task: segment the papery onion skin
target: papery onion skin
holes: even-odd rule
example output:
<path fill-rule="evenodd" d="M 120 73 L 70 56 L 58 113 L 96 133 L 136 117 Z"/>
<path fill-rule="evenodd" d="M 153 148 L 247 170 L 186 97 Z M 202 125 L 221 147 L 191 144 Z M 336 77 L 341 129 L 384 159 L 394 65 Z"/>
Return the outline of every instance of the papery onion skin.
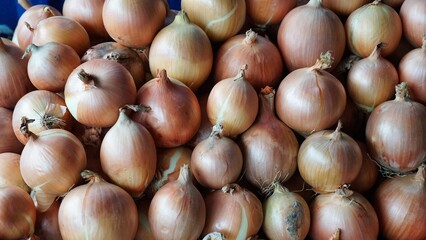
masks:
<path fill-rule="evenodd" d="M 417 47 L 422 47 L 422 37 L 426 32 L 426 21 L 425 17 L 426 11 L 426 2 L 422 0 L 404 0 L 403 4 L 402 4 L 399 12 L 400 18 L 401 16 L 403 34 L 407 40 L 411 43 L 412 46 Z"/>
<path fill-rule="evenodd" d="M 60 203 L 59 199 L 53 203 L 46 212 L 37 212 L 36 219 L 35 231 L 35 235 L 41 239 L 52 240 L 62 240 L 62 235 L 61 237 L 58 220 L 58 215 Z"/>
<path fill-rule="evenodd" d="M 328 8 L 340 16 L 347 16 L 360 7 L 372 1 L 368 0 L 322 0 L 322 3 L 324 7 Z"/>
<path fill-rule="evenodd" d="M 9 109 L 2 107 L 0 107 L 0 136 L 2 136 L 1 140 L 0 141 L 0 153 L 7 152 L 11 152 L 20 154 L 21 153 L 24 146 L 17 138 L 13 130 L 12 119 L 13 115 L 13 111 Z"/>
<path fill-rule="evenodd" d="M 5 187 L 12 185 L 18 186 L 27 192 L 30 192 L 30 189 L 23 179 L 20 170 L 20 154 L 8 152 L 4 152 L 6 153 L 0 153 L 0 188 Z"/>
<path fill-rule="evenodd" d="M 363 157 L 363 161 L 361 169 L 358 176 L 357 177 L 351 184 L 351 188 L 359 193 L 364 193 L 373 188 L 378 180 L 379 176 L 379 167 L 378 167 L 376 162 L 369 156 L 367 146 L 365 142 L 357 140 L 357 142 L 361 150 Z"/>
<path fill-rule="evenodd" d="M 257 26 L 264 27 L 279 24 L 287 13 L 291 10 L 297 6 L 297 0 L 286 0 L 288 1 L 276 0 L 263 1 L 257 0 L 246 0 L 246 5 L 247 17 Z"/>

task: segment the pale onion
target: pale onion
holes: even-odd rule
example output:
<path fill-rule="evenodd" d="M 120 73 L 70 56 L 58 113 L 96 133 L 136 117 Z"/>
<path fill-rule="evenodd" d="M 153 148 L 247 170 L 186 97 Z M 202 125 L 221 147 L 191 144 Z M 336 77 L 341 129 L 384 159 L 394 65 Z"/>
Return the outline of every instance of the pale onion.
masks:
<path fill-rule="evenodd" d="M 258 112 L 258 106 L 259 106 L 257 93 L 252 85 L 245 79 L 245 73 L 248 67 L 245 63 L 239 70 L 238 74 L 234 77 L 224 79 L 216 83 L 210 91 L 207 102 L 207 114 L 210 121 L 213 125 L 219 124 L 223 126 L 223 136 L 231 137 L 235 137 L 249 128 L 255 120 Z"/>
<path fill-rule="evenodd" d="M 278 118 L 295 131 L 303 135 L 308 135 L 314 132 L 328 128 L 335 124 L 344 112 L 346 104 L 346 95 L 345 90 L 341 82 L 335 77 L 326 71 L 325 69 L 329 67 L 332 60 L 330 52 L 321 55 L 321 58 L 311 67 L 298 69 L 288 74 L 281 82 L 277 90 L 275 107 Z"/>
<path fill-rule="evenodd" d="M 366 58 L 362 59 L 354 64 L 349 70 L 346 83 L 346 89 L 348 94 L 357 106 L 363 111 L 368 113 L 372 111 L 375 107 L 381 103 L 391 99 L 395 94 L 395 85 L 399 83 L 399 79 L 397 70 L 392 63 L 382 57 L 382 52 L 386 46 L 380 43 L 375 48 L 371 54 Z"/>
<path fill-rule="evenodd" d="M 390 55 L 398 47 L 402 34 L 402 27 L 401 20 L 397 12 L 391 7 L 383 3 L 379 0 L 374 1 L 359 8 L 350 14 L 345 23 L 346 34 L 348 47 L 352 53 L 364 58 L 370 55 L 378 43 L 384 43 L 385 45 L 381 53 L 383 57 Z"/>
<path fill-rule="evenodd" d="M 155 173 L 157 159 L 155 142 L 149 131 L 144 126 L 133 120 L 128 116 L 126 111 L 130 110 L 135 111 L 139 111 L 131 106 L 125 106 L 119 109 L 120 114 L 117 121 L 108 131 L 102 141 L 100 149 L 100 161 L 103 172 L 107 175 L 111 182 L 119 186 L 128 192 L 133 197 L 137 197 L 141 196 L 153 178 Z"/>
<path fill-rule="evenodd" d="M 310 203 L 311 223 L 309 234 L 310 239 L 328 239 L 335 233 L 336 229 L 340 229 L 341 233 L 340 240 L 358 239 L 373 240 L 378 239 L 379 229 L 379 222 L 375 210 L 368 200 L 362 195 L 354 191 L 349 190 L 346 186 L 344 186 L 331 193 L 317 195 L 314 200 Z"/>
<path fill-rule="evenodd" d="M 264 87 L 259 94 L 259 112 L 256 121 L 251 125 L 249 129 L 242 133 L 239 139 L 244 161 L 244 177 L 253 185 L 262 190 L 268 187 L 275 181 L 280 182 L 290 179 L 296 170 L 297 164 L 297 155 L 299 148 L 299 143 L 293 131 L 276 117 L 274 105 L 275 101 L 275 91 L 270 87 Z"/>
<path fill-rule="evenodd" d="M 243 64 L 247 64 L 249 67 L 245 72 L 244 78 L 254 87 L 257 92 L 262 88 L 268 86 L 275 88 L 283 78 L 284 66 L 280 52 L 276 46 L 267 38 L 259 35 L 254 31 L 250 29 L 244 34 L 239 34 L 227 40 L 220 46 L 215 55 L 215 61 L 213 73 L 213 78 L 215 82 L 217 82 L 227 78 L 233 77 Z"/>
<path fill-rule="evenodd" d="M 191 160 L 191 171 L 199 184 L 208 189 L 219 189 L 225 185 L 236 182 L 240 176 L 243 166 L 243 156 L 240 148 L 234 140 L 228 137 L 222 135 L 223 128 L 220 124 L 216 124 L 213 128 L 209 137 L 198 143 L 192 151 Z"/>
<path fill-rule="evenodd" d="M 422 47 L 422 37 L 426 32 L 426 17 L 425 19 L 426 11 L 426 1 L 420 0 L 405 0 L 401 7 L 399 13 L 402 23 L 403 36 L 410 42 L 412 46 L 417 47 Z"/>
<path fill-rule="evenodd" d="M 130 195 L 123 189 L 113 184 L 107 182 L 94 172 L 84 170 L 81 175 L 88 183 L 75 187 L 65 195 L 60 205 L 58 215 L 58 221 L 61 235 L 64 240 L 99 239 L 134 239 L 138 225 L 138 216 L 136 204 Z"/>
<path fill-rule="evenodd" d="M 28 121 L 28 128 L 33 134 L 38 135 L 44 130 L 58 128 L 64 129 L 70 131 L 72 127 L 74 120 L 66 106 L 64 99 L 52 92 L 45 90 L 34 90 L 24 95 L 17 103 L 13 112 L 12 119 L 12 125 L 15 135 L 20 142 L 24 144 L 28 141 L 28 136 L 26 136 L 21 132 L 22 116 L 35 121 Z"/>
<path fill-rule="evenodd" d="M 93 59 L 83 63 L 73 70 L 67 80 L 64 90 L 65 101 L 68 108 L 73 117 L 79 122 L 90 127 L 110 127 L 117 121 L 119 114 L 119 108 L 127 104 L 133 104 L 136 99 L 136 87 L 133 78 L 127 69 L 122 65 L 116 62 L 105 59 Z"/>
<path fill-rule="evenodd" d="M 203 198 L 201 194 L 193 184 L 190 175 L 190 171 L 188 165 L 183 165 L 180 170 L 179 178 L 166 184 L 156 192 L 150 203 L 148 214 L 149 224 L 154 238 L 158 240 L 173 239 L 178 239 L 197 240 L 201 233 L 206 219 L 206 206 Z"/>
<path fill-rule="evenodd" d="M 426 105 L 426 34 L 423 38 L 423 44 L 421 48 L 414 49 L 407 53 L 401 60 L 399 64 L 398 70 L 400 81 L 407 83 L 410 91 L 410 96 L 412 100 L 417 101 Z"/>
<path fill-rule="evenodd" d="M 29 194 L 25 191 L 19 187 L 15 186 L 8 186 L 6 187 L 0 187 L 0 239 L 26 239 L 33 234 L 35 229 L 36 213 L 36 209 L 33 203 Z"/>
<path fill-rule="evenodd" d="M 24 146 L 17 138 L 13 130 L 12 119 L 13 114 L 12 110 L 10 110 L 6 108 L 0 107 L 0 136 L 2 136 L 0 139 L 0 153 L 9 152 L 16 153 L 20 154 Z"/>
<path fill-rule="evenodd" d="M 421 240 L 426 239 L 426 230 L 423 226 L 426 221 L 426 211 L 424 204 L 426 201 L 426 186 L 425 182 L 426 176 L 426 165 L 422 165 L 418 168 L 417 173 L 411 173 L 404 176 L 396 176 L 392 178 L 389 178 L 379 184 L 378 188 L 375 190 L 373 203 L 377 213 L 380 225 L 380 233 L 387 239 L 402 239 Z"/>
<path fill-rule="evenodd" d="M 376 107 L 367 120 L 365 134 L 366 142 L 370 156 L 382 166 L 385 171 L 398 172 L 408 172 L 417 169 L 422 163 L 426 161 L 426 106 L 411 100 L 408 94 L 409 90 L 406 82 L 396 85 L 396 90 L 395 99 L 387 101 Z"/>
<path fill-rule="evenodd" d="M 26 191 L 26 192 L 30 192 L 30 189 L 23 179 L 21 174 L 20 167 L 20 154 L 8 152 L 3 152 L 5 153 L 0 153 L 0 188 L 3 187 L 14 185 L 19 187 Z"/>
<path fill-rule="evenodd" d="M 340 120 L 336 130 L 323 130 L 315 133 L 306 138 L 302 143 L 299 150 L 297 158 L 299 172 L 303 179 L 312 187 L 314 191 L 319 193 L 332 192 L 344 184 L 349 184 L 353 182 L 359 174 L 361 169 L 363 158 L 360 148 L 355 140 L 345 133 L 341 131 L 341 127 Z"/>
<path fill-rule="evenodd" d="M 157 147 L 176 147 L 185 144 L 191 140 L 198 130 L 201 123 L 201 112 L 197 97 L 191 89 L 178 80 L 168 77 L 165 69 L 161 69 L 158 73 L 157 77 L 147 82 L 138 90 L 136 103 L 150 108 L 146 111 L 139 111 L 133 115 L 133 119 L 143 124 L 150 132 L 154 138 Z"/>
<path fill-rule="evenodd" d="M 263 201 L 263 206 L 264 218 L 262 228 L 268 238 L 272 240 L 278 240 L 291 239 L 295 240 L 299 239 L 301 240 L 306 238 L 310 227 L 310 211 L 307 202 L 298 194 L 290 191 L 278 183 L 274 183 L 273 193 Z"/>
<path fill-rule="evenodd" d="M 80 173 L 86 166 L 86 157 L 83 145 L 76 136 L 67 130 L 59 129 L 50 129 L 42 131 L 38 136 L 29 131 L 24 116 L 22 130 L 24 134 L 29 135 L 28 140 L 21 154 L 20 167 L 22 176 L 27 185 L 32 189 L 32 195 L 34 203 L 37 209 L 42 212 L 46 211 L 51 205 L 57 197 L 66 193 L 78 182 Z"/>
<path fill-rule="evenodd" d="M 324 7 L 328 8 L 337 14 L 341 16 L 347 17 L 348 16 L 354 11 L 360 7 L 372 1 L 370 0 L 322 0 L 322 3 Z"/>
<path fill-rule="evenodd" d="M 137 48 L 142 48 L 150 45 L 154 37 L 163 26 L 165 21 L 167 9 L 164 0 L 105 0 L 102 10 L 102 17 L 104 26 L 110 37 L 118 43 L 128 47 Z"/>
<path fill-rule="evenodd" d="M 376 162 L 372 160 L 368 153 L 368 149 L 366 143 L 361 141 L 357 140 L 358 145 L 360 148 L 363 157 L 361 169 L 358 176 L 356 178 L 351 184 L 351 188 L 359 193 L 364 193 L 373 188 L 375 185 L 378 179 L 379 175 L 379 169 Z"/>
<path fill-rule="evenodd" d="M 263 213 L 262 204 L 255 194 L 237 184 L 230 184 L 222 187 L 222 189 L 207 193 L 204 198 L 206 209 L 206 222 L 202 234 L 204 236 L 213 232 L 218 232 L 224 235 L 224 239 L 247 239 L 256 235 L 262 226 L 263 220 Z"/>
<path fill-rule="evenodd" d="M 213 50 L 209 39 L 205 32 L 197 25 L 191 22 L 186 12 L 181 10 L 176 16 L 171 24 L 163 28 L 155 37 L 150 45 L 149 56 L 149 64 L 151 73 L 154 77 L 159 69 L 166 69 L 169 77 L 180 80 L 195 92 L 209 77 L 213 63 Z"/>
<path fill-rule="evenodd" d="M 60 201 L 55 201 L 49 208 L 46 212 L 37 212 L 36 216 L 35 229 L 35 235 L 41 239 L 42 240 L 44 239 L 49 240 L 47 239 L 54 240 L 62 240 L 62 238 L 60 232 L 58 220 L 58 214 L 60 205 Z"/>
<path fill-rule="evenodd" d="M 257 0 L 246 0 L 246 6 L 247 16 L 251 22 L 252 22 L 257 26 L 261 27 L 265 27 L 277 24 L 279 24 L 287 13 L 291 10 L 297 6 L 297 0 L 289 0 L 285 1 L 279 0 L 271 0 L 267 1 Z"/>
<path fill-rule="evenodd" d="M 187 13 L 190 20 L 202 28 L 206 33 L 212 42 L 221 42 L 237 34 L 242 28 L 246 18 L 246 4 L 245 0 L 181 0 L 181 8 Z"/>
<path fill-rule="evenodd" d="M 294 8 L 283 19 L 279 27 L 277 39 L 279 48 L 284 60 L 285 66 L 291 71 L 301 68 L 312 66 L 316 61 L 318 57 L 322 52 L 331 51 L 335 59 L 334 63 L 332 63 L 330 71 L 334 69 L 337 64 L 342 59 L 345 49 L 346 43 L 345 30 L 342 22 L 336 14 L 323 6 L 320 0 L 310 0 L 308 4 Z"/>
<path fill-rule="evenodd" d="M 134 240 L 155 240 L 150 227 L 149 225 L 148 214 L 151 199 L 145 197 L 136 202 L 138 211 L 138 227 L 136 235 Z"/>

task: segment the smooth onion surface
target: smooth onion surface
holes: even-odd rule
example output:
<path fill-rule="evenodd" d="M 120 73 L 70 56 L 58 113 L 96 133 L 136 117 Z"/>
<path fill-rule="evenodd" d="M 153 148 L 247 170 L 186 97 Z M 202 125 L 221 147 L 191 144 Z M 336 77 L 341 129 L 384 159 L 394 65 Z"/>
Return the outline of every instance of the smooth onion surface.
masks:
<path fill-rule="evenodd" d="M 9 152 L 16 153 L 20 154 L 24 146 L 17 138 L 14 132 L 12 123 L 13 111 L 6 108 L 0 107 L 0 136 L 2 136 L 0 139 L 0 153 Z"/>
<path fill-rule="evenodd" d="M 322 3 L 324 7 L 328 8 L 337 14 L 341 16 L 348 16 L 354 11 L 360 7 L 372 1 L 368 0 L 322 0 Z"/>
<path fill-rule="evenodd" d="M 425 19 L 426 11 L 426 1 L 420 0 L 405 0 L 401 6 L 399 13 L 402 23 L 402 28 L 404 37 L 410 42 L 412 46 L 417 47 L 422 47 L 422 38 L 425 33 L 426 35 L 426 17 Z"/>
<path fill-rule="evenodd" d="M 62 240 L 62 236 L 61 236 L 59 227 L 58 218 L 59 207 L 61 202 L 58 200 L 53 203 L 46 212 L 37 212 L 36 218 L 35 229 L 35 234 L 38 238 L 42 239 L 51 240 Z"/>
<path fill-rule="evenodd" d="M 23 179 L 22 176 L 20 169 L 20 154 L 8 152 L 4 152 L 6 153 L 0 153 L 0 188 L 9 186 L 13 185 L 17 186 L 21 188 L 27 192 L 30 192 L 30 189 Z"/>
<path fill-rule="evenodd" d="M 257 26 L 261 27 L 265 27 L 277 24 L 279 24 L 288 12 L 297 6 L 297 0 L 288 0 L 284 1 L 280 0 L 270 0 L 266 1 L 258 0 L 246 0 L 247 17 Z"/>

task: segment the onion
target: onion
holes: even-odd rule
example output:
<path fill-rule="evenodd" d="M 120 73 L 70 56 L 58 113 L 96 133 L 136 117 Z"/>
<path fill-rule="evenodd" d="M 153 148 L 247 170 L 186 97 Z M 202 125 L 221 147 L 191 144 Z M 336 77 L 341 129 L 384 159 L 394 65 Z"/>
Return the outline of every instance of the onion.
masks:
<path fill-rule="evenodd" d="M 46 212 L 37 212 L 36 218 L 35 229 L 35 235 L 41 239 L 62 240 L 62 236 L 61 236 L 59 227 L 58 218 L 58 214 L 60 205 L 60 201 L 55 201 L 49 208 Z"/>
<path fill-rule="evenodd" d="M 311 226 L 309 236 L 312 239 L 327 239 L 335 233 L 336 229 L 341 229 L 341 234 L 340 239 L 367 239 L 374 240 L 378 239 L 379 229 L 379 224 L 377 215 L 374 208 L 364 196 L 356 192 L 350 190 L 343 186 L 332 193 L 318 195 L 310 204 L 311 222 Z"/>
<path fill-rule="evenodd" d="M 290 191 L 282 186 L 278 183 L 275 182 L 272 195 L 266 198 L 266 199 L 263 203 L 263 208 L 264 216 L 262 228 L 269 240 L 270 239 L 305 239 L 308 233 L 310 226 L 310 212 L 309 207 L 305 200 L 298 194 Z"/>
<path fill-rule="evenodd" d="M 0 107 L 0 136 L 2 136 L 0 139 L 0 153 L 9 152 L 16 153 L 20 154 L 24 146 L 17 138 L 13 130 L 12 119 L 13 114 L 12 110 L 10 110 L 6 108 Z"/>
<path fill-rule="evenodd" d="M 367 117 L 367 115 L 361 111 L 359 107 L 355 104 L 348 94 L 346 100 L 346 105 L 345 110 L 341 116 L 339 120 L 342 122 L 342 131 L 346 133 L 352 137 L 356 139 L 362 139 L 364 136 L 365 124 Z"/>
<path fill-rule="evenodd" d="M 213 125 L 219 124 L 223 126 L 223 136 L 235 137 L 249 128 L 255 120 L 258 112 L 258 99 L 256 91 L 250 83 L 245 79 L 245 72 L 247 69 L 246 63 L 238 72 L 237 76 L 221 80 L 214 85 L 209 94 L 207 102 L 207 114 L 210 121 Z"/>
<path fill-rule="evenodd" d="M 5 153 L 0 153 L 0 188 L 9 186 L 13 185 L 17 186 L 21 188 L 27 192 L 30 192 L 30 189 L 25 182 L 22 177 L 20 169 L 20 154 L 7 152 L 3 152 Z"/>
<path fill-rule="evenodd" d="M 407 83 L 403 82 L 396 86 L 396 90 L 395 99 L 387 101 L 376 107 L 367 120 L 365 133 L 366 137 L 366 142 L 370 156 L 381 165 L 384 171 L 397 172 L 408 172 L 417 169 L 421 163 L 425 162 L 426 150 L 426 120 L 426 107 L 418 102 L 413 101 L 409 98 Z"/>
<path fill-rule="evenodd" d="M 149 224 L 148 215 L 149 207 L 151 202 L 151 198 L 142 198 L 137 202 L 138 216 L 138 229 L 134 240 L 155 240 L 150 227 Z"/>
<path fill-rule="evenodd" d="M 136 204 L 128 193 L 121 188 L 113 184 L 108 183 L 95 173 L 86 170 L 80 173 L 83 179 L 90 181 L 86 184 L 78 186 L 69 191 L 63 199 L 59 208 L 58 219 L 61 235 L 64 240 L 73 239 L 134 239 L 137 230 L 138 222 L 138 216 Z"/>
<path fill-rule="evenodd" d="M 345 90 L 341 82 L 335 77 L 324 70 L 330 66 L 331 56 L 330 52 L 321 55 L 321 59 L 317 60 L 316 64 L 311 67 L 298 69 L 287 75 L 281 82 L 277 90 L 276 97 L 276 111 L 278 118 L 295 131 L 303 135 L 308 135 L 314 132 L 328 128 L 335 124 L 344 112 L 346 103 L 346 95 Z"/>
<path fill-rule="evenodd" d="M 213 77 L 215 82 L 228 78 L 233 77 L 243 64 L 247 64 L 250 68 L 246 70 L 244 77 L 255 89 L 257 91 L 266 86 L 270 86 L 275 88 L 282 79 L 283 75 L 283 62 L 279 50 L 271 41 L 264 37 L 258 35 L 257 33 L 250 29 L 245 34 L 239 34 L 229 39 L 223 43 L 217 51 L 215 57 L 215 64 L 213 73 Z"/>
<path fill-rule="evenodd" d="M 185 144 L 190 141 L 197 131 L 201 123 L 201 110 L 196 96 L 191 89 L 178 80 L 168 77 L 165 69 L 159 71 L 157 77 L 147 82 L 138 90 L 136 103 L 140 105 L 149 107 L 149 111 L 138 112 L 133 115 L 133 119 L 143 124 L 150 132 L 154 138 L 157 147 L 176 147 Z"/>
<path fill-rule="evenodd" d="M 270 186 L 275 181 L 280 182 L 288 180 L 293 175 L 296 170 L 297 164 L 297 155 L 299 148 L 299 144 L 293 131 L 276 117 L 274 105 L 275 97 L 275 91 L 270 87 L 264 87 L 259 94 L 259 100 L 260 104 L 259 111 L 256 121 L 240 136 L 240 144 L 243 155 L 244 163 L 244 176 L 248 181 L 259 189 L 263 189 Z"/>
<path fill-rule="evenodd" d="M 361 57 L 367 57 L 372 53 L 377 44 L 384 43 L 385 47 L 381 52 L 383 57 L 390 55 L 398 47 L 402 34 L 402 29 L 401 20 L 397 12 L 391 7 L 383 3 L 379 0 L 374 1 L 359 8 L 350 14 L 345 23 L 346 34 L 348 46 L 351 52 Z"/>
<path fill-rule="evenodd" d="M 418 168 L 417 173 L 411 173 L 404 176 L 398 176 L 387 179 L 378 186 L 374 193 L 374 204 L 378 217 L 380 225 L 380 233 L 387 239 L 405 239 L 420 240 L 426 238 L 426 228 L 415 225 L 421 224 L 426 222 L 426 210 L 424 207 L 424 203 L 426 200 L 426 186 L 425 182 L 426 174 L 426 165 L 422 165 Z"/>
<path fill-rule="evenodd" d="M 222 42 L 237 34 L 243 26 L 246 16 L 246 2 L 243 0 L 201 0 L 181 0 L 181 8 L 187 13 L 190 20 L 202 28 L 206 33 L 212 42 Z"/>
<path fill-rule="evenodd" d="M 410 96 L 412 100 L 417 101 L 426 105 L 426 34 L 423 38 L 423 43 L 422 48 L 413 49 L 405 55 L 400 61 L 398 70 L 400 81 L 407 83 L 410 91 Z"/>
<path fill-rule="evenodd" d="M 208 189 L 219 189 L 223 186 L 237 181 L 241 173 L 243 166 L 243 156 L 241 150 L 236 142 L 230 138 L 222 135 L 223 127 L 219 124 L 214 126 L 210 135 L 208 138 L 198 143 L 193 150 L 191 157 L 191 170 L 200 185 Z"/>
<path fill-rule="evenodd" d="M 271 0 L 267 1 L 255 0 L 246 0 L 246 5 L 247 17 L 257 26 L 261 27 L 265 27 L 277 24 L 279 24 L 287 13 L 291 10 L 297 6 L 297 0 L 289 0 L 285 1 L 279 0 Z"/>
<path fill-rule="evenodd" d="M 166 184 L 161 188 L 157 192 L 154 196 L 149 207 L 148 216 L 150 227 L 154 238 L 158 240 L 165 239 L 184 239 L 193 240 L 198 239 L 203 229 L 204 223 L 206 219 L 206 207 L 202 195 L 192 183 L 189 170 L 188 165 L 183 165 L 180 170 L 179 178 Z"/>
<path fill-rule="evenodd" d="M 179 80 L 195 91 L 207 80 L 211 71 L 213 63 L 213 53 L 212 46 L 208 37 L 204 31 L 197 25 L 191 22 L 185 11 L 180 11 L 176 16 L 171 24 L 163 28 L 155 37 L 150 47 L 149 56 L 149 64 L 152 76 L 155 76 L 158 69 L 166 69 L 169 77 Z"/>
<path fill-rule="evenodd" d="M 103 171 L 113 183 L 121 187 L 128 192 L 133 197 L 140 197 L 153 178 L 155 173 L 157 159 L 155 143 L 153 138 L 147 129 L 142 125 L 134 121 L 126 114 L 126 110 L 133 110 L 138 111 L 130 106 L 125 106 L 120 109 L 120 114 L 117 121 L 108 131 L 102 141 L 100 151 L 100 161 Z"/>
<path fill-rule="evenodd" d="M 399 12 L 400 17 L 402 22 L 402 28 L 404 37 L 415 47 L 422 47 L 422 37 L 426 32 L 426 21 L 425 17 L 426 11 L 426 2 L 422 0 L 404 0 Z"/>
<path fill-rule="evenodd" d="M 204 198 L 206 209 L 206 222 L 202 234 L 204 236 L 210 233 L 215 232 L 223 234 L 225 239 L 246 239 L 257 234 L 261 227 L 263 222 L 263 215 L 262 204 L 258 198 L 251 192 L 242 187 L 237 184 L 224 185 L 221 190 L 217 190 L 208 193 Z"/>
<path fill-rule="evenodd" d="M 322 0 L 322 3 L 324 7 L 328 8 L 337 14 L 341 16 L 347 17 L 348 16 L 354 11 L 359 8 L 368 3 L 372 1 L 369 0 Z"/>
<path fill-rule="evenodd" d="M 73 70 L 67 80 L 64 90 L 65 101 L 73 117 L 79 122 L 87 126 L 94 127 L 110 127 L 117 121 L 119 114 L 118 109 L 126 104 L 133 104 L 136 99 L 136 89 L 134 81 L 131 75 L 124 66 L 116 62 L 105 59 L 93 59 L 83 63 Z"/>
<path fill-rule="evenodd" d="M 395 85 L 399 83 L 398 73 L 393 64 L 381 56 L 384 45 L 379 43 L 369 57 L 362 59 L 353 65 L 349 71 L 347 78 L 346 86 L 347 92 L 356 105 L 365 112 L 371 112 L 375 107 L 381 103 L 391 99 L 394 95 Z"/>
<path fill-rule="evenodd" d="M 362 142 L 358 140 L 357 142 L 360 149 L 363 157 L 361 169 L 358 176 L 357 177 L 351 184 L 351 188 L 359 193 L 364 193 L 373 188 L 373 187 L 376 183 L 378 179 L 379 171 L 378 172 L 378 167 L 375 161 L 372 160 L 368 153 L 368 149 L 365 142 Z"/>
<path fill-rule="evenodd" d="M 0 187 L 0 239 L 22 239 L 27 238 L 33 234 L 34 232 L 36 217 L 36 209 L 28 193 L 19 187 L 15 186 L 9 186 L 5 187 Z"/>
<path fill-rule="evenodd" d="M 279 48 L 283 57 L 285 65 L 290 71 L 301 68 L 312 66 L 316 61 L 321 52 L 330 51 L 334 54 L 335 61 L 331 66 L 330 71 L 334 69 L 336 65 L 340 61 L 344 54 L 346 41 L 345 36 L 345 30 L 343 24 L 337 15 L 329 9 L 323 7 L 320 0 L 310 0 L 308 4 L 294 8 L 283 19 L 279 27 L 277 39 Z"/>
<path fill-rule="evenodd" d="M 209 92 L 205 92 L 200 94 L 199 94 L 197 98 L 200 105 L 201 115 L 201 124 L 197 132 L 193 138 L 186 145 L 192 149 L 200 142 L 205 139 L 209 137 L 213 126 L 213 124 L 209 121 L 207 113 L 207 103 Z"/>
<path fill-rule="evenodd" d="M 102 17 L 105 28 L 109 35 L 118 43 L 128 47 L 137 48 L 141 48 L 150 45 L 157 32 L 162 28 L 166 17 L 166 6 L 164 0 L 105 0 L 102 11 Z"/>
<path fill-rule="evenodd" d="M 384 3 L 392 7 L 397 10 L 399 10 L 401 6 L 405 0 L 382 0 L 383 2 Z"/>

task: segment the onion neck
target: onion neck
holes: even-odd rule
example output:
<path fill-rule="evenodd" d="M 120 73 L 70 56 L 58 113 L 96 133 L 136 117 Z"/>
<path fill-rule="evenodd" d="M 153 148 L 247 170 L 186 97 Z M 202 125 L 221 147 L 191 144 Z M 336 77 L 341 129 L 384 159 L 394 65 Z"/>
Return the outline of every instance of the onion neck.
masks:
<path fill-rule="evenodd" d="M 80 174 L 82 178 L 90 183 L 97 183 L 105 181 L 100 175 L 90 170 L 89 170 L 85 169 L 87 170 L 83 170 Z"/>
<path fill-rule="evenodd" d="M 324 70 L 332 67 L 332 66 L 334 59 L 331 53 L 331 51 L 327 51 L 320 54 L 320 57 L 316 62 L 311 68 L 311 69 L 316 70 Z"/>
<path fill-rule="evenodd" d="M 164 84 L 167 87 L 172 85 L 172 83 L 170 79 L 169 79 L 167 75 L 167 71 L 164 69 L 162 69 L 158 71 L 157 76 L 158 81 L 160 84 Z"/>
<path fill-rule="evenodd" d="M 51 8 L 52 7 L 47 6 L 43 8 L 43 14 L 46 18 L 49 17 L 56 16 L 56 15 Z"/>
<path fill-rule="evenodd" d="M 415 180 L 423 183 L 423 184 L 425 183 L 426 175 L 426 163 L 424 163 L 420 165 L 416 173 L 414 178 Z"/>
<path fill-rule="evenodd" d="M 181 166 L 179 176 L 177 180 L 179 182 L 183 184 L 186 184 L 191 183 L 192 180 L 191 180 L 189 168 L 188 164 L 185 164 Z"/>
<path fill-rule="evenodd" d="M 77 76 L 84 84 L 86 88 L 86 89 L 91 88 L 95 88 L 94 83 L 94 77 L 86 72 L 84 69 L 81 69 L 77 74 Z"/>
<path fill-rule="evenodd" d="M 322 0 L 311 0 L 305 5 L 312 7 L 322 7 Z"/>
<path fill-rule="evenodd" d="M 340 240 L 341 229 L 339 227 L 332 235 L 329 240 Z"/>
<path fill-rule="evenodd" d="M 410 101 L 411 99 L 409 95 L 408 86 L 409 85 L 405 82 L 401 82 L 401 83 L 396 85 L 395 90 L 396 92 L 395 97 L 395 101 Z"/>
<path fill-rule="evenodd" d="M 215 137 L 220 138 L 222 135 L 223 129 L 223 125 L 220 123 L 215 124 L 212 128 L 212 130 L 209 136 L 210 137 Z"/>
<path fill-rule="evenodd" d="M 348 185 L 342 185 L 340 188 L 335 191 L 335 194 L 343 198 L 348 198 L 353 195 L 354 192 L 351 189 L 350 191 Z"/>
<path fill-rule="evenodd" d="M 273 182 L 275 183 L 272 183 L 274 187 L 274 191 L 273 194 L 286 194 L 290 192 L 288 189 L 278 182 Z"/>
<path fill-rule="evenodd" d="M 232 195 L 236 190 L 237 192 L 241 190 L 241 187 L 237 184 L 233 183 L 235 184 L 227 184 L 221 188 L 221 190 L 223 193 Z"/>
<path fill-rule="evenodd" d="M 21 119 L 20 131 L 26 138 L 30 138 L 32 137 L 37 138 L 37 135 L 33 134 L 29 129 L 29 123 L 31 123 L 35 121 L 35 119 L 29 119 L 25 116 L 24 115 Z"/>
<path fill-rule="evenodd" d="M 269 121 L 269 120 L 273 115 L 274 117 L 274 111 L 275 105 L 274 107 L 275 95 L 275 91 L 272 87 L 268 86 L 266 87 L 261 89 L 259 96 L 260 100 L 259 113 L 258 112 L 259 117 L 259 121 Z"/>
<path fill-rule="evenodd" d="M 25 50 L 24 54 L 22 55 L 21 59 L 23 59 L 35 49 L 36 50 L 38 50 L 39 46 L 35 45 L 36 44 L 31 43 Z"/>
<path fill-rule="evenodd" d="M 385 45 L 384 43 L 380 43 L 378 44 L 377 44 L 373 51 L 370 55 L 369 58 L 378 60 L 377 59 L 381 58 L 381 53 L 382 49 L 386 46 Z"/>
<path fill-rule="evenodd" d="M 187 14 L 184 10 L 180 10 L 175 17 L 173 21 L 173 24 L 190 24 L 191 22 Z"/>
<path fill-rule="evenodd" d="M 245 65 L 242 65 L 237 75 L 234 79 L 234 81 L 241 80 L 239 79 L 244 79 L 245 75 L 245 71 L 248 69 L 248 65 L 247 64 L 243 64 Z"/>
<path fill-rule="evenodd" d="M 375 5 L 379 5 L 377 4 L 381 3 L 381 0 L 375 0 L 370 4 Z"/>
<path fill-rule="evenodd" d="M 243 41 L 245 44 L 250 45 L 251 45 L 256 42 L 256 37 L 257 39 L 258 34 L 251 29 L 250 28 L 247 32 L 246 30 L 246 36 Z"/>
<path fill-rule="evenodd" d="M 341 120 L 339 120 L 336 128 L 334 132 L 332 133 L 331 138 L 331 139 L 336 140 L 340 139 L 342 135 L 341 128 L 342 130 L 342 124 Z"/>

